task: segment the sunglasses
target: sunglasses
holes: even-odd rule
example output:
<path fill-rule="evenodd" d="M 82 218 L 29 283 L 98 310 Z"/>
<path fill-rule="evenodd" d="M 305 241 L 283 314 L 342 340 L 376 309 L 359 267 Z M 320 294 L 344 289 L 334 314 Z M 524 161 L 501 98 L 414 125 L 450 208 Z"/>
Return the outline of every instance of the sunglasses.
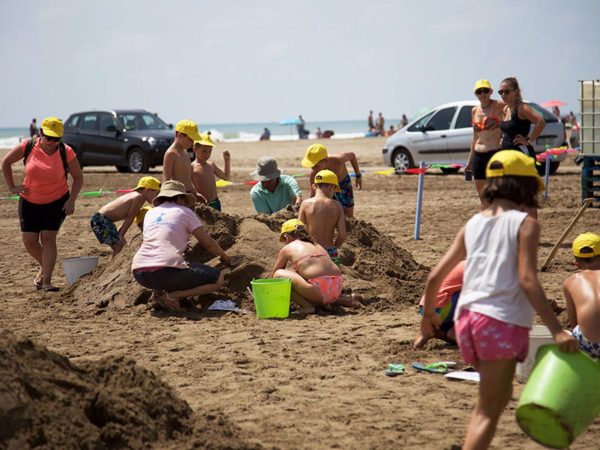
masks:
<path fill-rule="evenodd" d="M 498 94 L 502 96 L 504 95 L 508 95 L 508 94 L 513 91 L 511 90 L 507 90 L 509 89 L 501 90 L 503 89 L 499 90 L 498 89 Z"/>
<path fill-rule="evenodd" d="M 485 88 L 480 88 L 482 89 L 477 89 L 475 92 L 476 95 L 487 94 L 491 93 L 491 89 Z"/>
<path fill-rule="evenodd" d="M 60 141 L 61 138 L 60 137 L 56 137 L 48 136 L 44 134 L 43 136 L 50 142 L 56 142 Z"/>

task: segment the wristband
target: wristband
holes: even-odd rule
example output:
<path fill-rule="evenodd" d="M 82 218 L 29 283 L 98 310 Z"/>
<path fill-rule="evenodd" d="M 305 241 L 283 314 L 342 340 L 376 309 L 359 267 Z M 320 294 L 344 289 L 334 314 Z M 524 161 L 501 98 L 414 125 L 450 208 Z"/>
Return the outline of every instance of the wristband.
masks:
<path fill-rule="evenodd" d="M 356 179 L 357 178 L 361 178 L 362 176 L 362 174 L 355 174 Z"/>

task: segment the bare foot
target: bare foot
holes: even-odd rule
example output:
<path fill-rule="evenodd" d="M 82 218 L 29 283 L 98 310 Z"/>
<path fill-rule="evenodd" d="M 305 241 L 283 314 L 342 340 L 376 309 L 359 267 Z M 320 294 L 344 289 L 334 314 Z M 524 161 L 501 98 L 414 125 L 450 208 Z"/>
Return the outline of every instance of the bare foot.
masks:
<path fill-rule="evenodd" d="M 424 336 L 420 331 L 417 335 L 413 344 L 413 348 L 418 349 L 422 348 L 424 345 L 431 337 Z"/>
<path fill-rule="evenodd" d="M 315 312 L 315 308 L 311 306 L 307 307 L 300 308 L 294 311 L 295 314 L 301 315 L 305 315 L 314 314 Z"/>
<path fill-rule="evenodd" d="M 40 268 L 35 278 L 34 279 L 33 283 L 37 290 L 41 290 L 43 285 L 43 273 L 41 268 Z"/>
<path fill-rule="evenodd" d="M 344 294 L 340 296 L 336 302 L 339 305 L 358 309 L 359 308 L 363 308 L 364 306 L 362 303 L 363 298 L 360 295 L 352 293 L 353 294 Z"/>
<path fill-rule="evenodd" d="M 172 297 L 166 292 L 163 292 L 157 296 L 157 301 L 160 307 L 168 311 L 179 312 L 186 310 L 179 304 L 179 299 Z"/>

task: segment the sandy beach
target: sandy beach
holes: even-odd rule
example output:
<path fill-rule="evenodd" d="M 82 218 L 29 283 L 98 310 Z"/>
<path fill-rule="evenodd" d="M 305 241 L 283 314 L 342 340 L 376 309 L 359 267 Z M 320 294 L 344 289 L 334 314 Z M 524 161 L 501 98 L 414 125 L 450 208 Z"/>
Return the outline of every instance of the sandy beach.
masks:
<path fill-rule="evenodd" d="M 98 244 L 89 226 L 89 218 L 116 195 L 110 192 L 135 186 L 139 175 L 118 173 L 114 167 L 84 168 L 84 191 L 107 191 L 102 197 L 79 197 L 74 215 L 67 219 L 58 237 L 59 258 L 89 255 L 101 257 L 98 269 L 68 288 L 59 260 L 53 281 L 63 289 L 56 293 L 41 293 L 31 284 L 36 270 L 20 239 L 16 201 L 0 200 L 2 296 L 0 361 L 0 422 L 11 406 L 28 405 L 0 436 L 0 447 L 27 448 L 37 444 L 66 448 L 83 446 L 82 441 L 100 448 L 122 445 L 135 448 L 230 448 L 337 449 L 460 448 L 477 393 L 476 383 L 450 381 L 439 375 L 418 373 L 409 367 L 412 362 L 461 361 L 458 349 L 433 339 L 422 351 L 411 349 L 419 321 L 417 306 L 428 271 L 445 252 L 463 223 L 480 208 L 473 184 L 465 182 L 463 175 L 443 175 L 436 169 L 426 175 L 420 240 L 413 240 L 418 176 L 381 176 L 383 138 L 322 141 L 331 153 L 354 151 L 364 172 L 364 190 L 356 192 L 355 216 L 342 255 L 346 284 L 367 299 L 362 310 L 313 315 L 300 320 L 258 320 L 246 289 L 252 278 L 267 277 L 280 247 L 275 230 L 293 213 L 284 211 L 271 217 L 256 216 L 249 198 L 249 186 L 241 184 L 219 190 L 224 215 L 200 207 L 199 214 L 213 236 L 232 254 L 245 256 L 240 266 L 226 273 L 227 287 L 202 301 L 193 312 L 181 316 L 153 311 L 147 305 L 149 293 L 134 282 L 128 268 L 142 239 L 133 228 L 127 234 L 129 245 L 112 260 L 107 248 Z M 539 256 L 540 266 L 581 205 L 581 171 L 570 155 L 550 181 L 549 198 L 538 214 L 542 229 Z M 273 155 L 287 174 L 307 173 L 300 165 L 308 141 L 217 144 L 212 158 L 222 166 L 221 150 L 231 151 L 233 182 L 247 182 L 259 156 Z M 567 321 L 561 282 L 575 270 L 569 246 L 576 234 L 598 229 L 599 209 L 590 207 L 580 219 L 540 279 L 563 325 Z M 515 380 L 513 397 L 501 419 L 492 449 L 542 449 L 522 432 L 515 421 L 515 410 L 523 386 Z M 598 448 L 600 418 L 574 443 L 572 449 Z M 241 313 L 209 313 L 203 307 L 220 298 L 233 299 L 243 308 Z M 408 367 L 405 374 L 392 378 L 384 376 L 385 367 L 395 361 Z M 211 258 L 192 244 L 188 257 L 205 262 Z M 299 178 L 300 186 L 308 196 L 308 178 Z M 0 196 L 9 195 L 4 183 L 0 184 Z M 15 171 L 22 174 L 22 165 L 14 164 Z M 160 178 L 160 167 L 152 172 Z"/>

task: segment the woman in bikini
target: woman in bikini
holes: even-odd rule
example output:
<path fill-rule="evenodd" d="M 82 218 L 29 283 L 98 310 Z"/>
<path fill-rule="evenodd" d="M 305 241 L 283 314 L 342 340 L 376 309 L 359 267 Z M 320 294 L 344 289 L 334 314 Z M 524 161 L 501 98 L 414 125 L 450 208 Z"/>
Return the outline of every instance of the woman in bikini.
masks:
<path fill-rule="evenodd" d="M 474 88 L 474 93 L 480 104 L 472 108 L 473 139 L 472 139 L 470 155 L 465 169 L 465 173 L 472 172 L 475 182 L 475 186 L 483 208 L 487 206 L 486 202 L 483 196 L 483 190 L 486 180 L 486 166 L 490 159 L 500 148 L 500 142 L 502 135 L 502 131 L 499 126 L 504 106 L 502 102 L 491 99 L 492 89 L 490 82 L 484 79 L 476 81 Z"/>
<path fill-rule="evenodd" d="M 285 222 L 282 226 L 279 240 L 287 244 L 279 251 L 273 271 L 272 276 L 276 278 L 289 278 L 292 282 L 291 300 L 301 308 L 297 312 L 301 314 L 310 314 L 315 312 L 315 307 L 324 306 L 328 308 L 334 303 L 355 308 L 361 307 L 360 298 L 353 294 L 342 294 L 343 280 L 342 274 L 337 265 L 333 262 L 325 249 L 320 245 L 313 242 L 303 223 L 297 219 L 292 219 Z M 290 261 L 290 269 L 285 268 Z"/>

